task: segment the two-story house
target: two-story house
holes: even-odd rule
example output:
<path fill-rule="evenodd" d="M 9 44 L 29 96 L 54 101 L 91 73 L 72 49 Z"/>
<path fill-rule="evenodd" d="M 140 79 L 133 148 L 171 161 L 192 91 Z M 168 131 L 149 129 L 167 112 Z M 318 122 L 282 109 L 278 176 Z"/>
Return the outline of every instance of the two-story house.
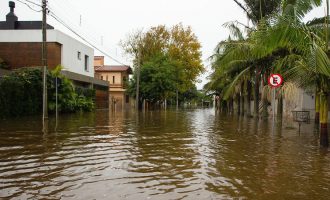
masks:
<path fill-rule="evenodd" d="M 63 66 L 62 74 L 72 80 L 77 87 L 93 87 L 96 91 L 96 108 L 105 108 L 109 105 L 108 92 L 108 82 L 94 78 L 94 71 L 93 64 L 94 50 L 87 45 L 56 29 L 52 26 L 47 24 L 46 30 L 47 34 L 47 57 L 48 69 L 53 69 L 59 65 Z M 42 21 L 19 21 L 14 12 L 15 6 L 15 2 L 11 1 L 9 3 L 10 10 L 6 17 L 6 21 L 0 21 L 0 58 L 4 60 L 9 66 L 9 70 L 13 70 L 24 67 L 42 67 Z M 0 76 L 2 76 L 2 72 L 0 70 Z"/>
<path fill-rule="evenodd" d="M 129 75 L 132 74 L 132 70 L 130 66 L 108 65 L 104 65 L 104 56 L 95 56 L 94 59 L 94 63 L 95 77 L 101 80 L 104 80 L 109 82 L 109 95 L 110 107 L 113 109 L 121 110 L 128 107 L 130 102 L 129 97 L 125 92 L 126 92 L 126 84 L 129 78 Z"/>

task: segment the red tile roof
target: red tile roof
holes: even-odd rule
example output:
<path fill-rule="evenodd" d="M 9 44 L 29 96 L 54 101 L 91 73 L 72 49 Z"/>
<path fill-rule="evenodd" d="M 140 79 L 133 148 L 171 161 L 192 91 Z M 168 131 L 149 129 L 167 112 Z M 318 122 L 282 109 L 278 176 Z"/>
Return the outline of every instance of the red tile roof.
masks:
<path fill-rule="evenodd" d="M 105 65 L 103 66 L 94 66 L 95 71 L 98 72 L 121 72 L 126 71 L 131 74 L 132 72 L 132 70 L 130 66 L 118 65 Z"/>

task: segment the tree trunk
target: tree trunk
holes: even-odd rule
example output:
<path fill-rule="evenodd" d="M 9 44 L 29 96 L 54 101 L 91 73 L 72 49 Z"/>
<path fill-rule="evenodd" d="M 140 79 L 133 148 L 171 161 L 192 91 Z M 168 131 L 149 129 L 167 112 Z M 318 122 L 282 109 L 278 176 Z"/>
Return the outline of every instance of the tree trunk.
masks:
<path fill-rule="evenodd" d="M 243 91 L 240 96 L 241 100 L 241 116 L 244 116 L 245 112 L 245 108 L 244 103 L 245 105 L 244 100 L 244 96 Z"/>
<path fill-rule="evenodd" d="M 258 70 L 259 72 L 258 66 L 256 69 L 255 79 L 254 92 L 254 116 L 255 118 L 259 118 L 259 74 Z"/>
<path fill-rule="evenodd" d="M 247 93 L 245 103 L 246 101 L 246 116 L 251 117 L 251 96 L 252 86 L 250 81 L 247 81 Z"/>
<path fill-rule="evenodd" d="M 315 95 L 315 124 L 319 125 L 320 121 L 320 95 L 318 91 L 317 91 Z"/>
<path fill-rule="evenodd" d="M 281 94 L 278 99 L 277 110 L 277 121 L 279 124 L 282 123 L 283 111 L 283 98 Z"/>
<path fill-rule="evenodd" d="M 176 89 L 176 110 L 178 110 L 179 106 L 178 93 L 178 89 Z"/>
<path fill-rule="evenodd" d="M 269 103 L 266 97 L 265 97 L 261 100 L 263 101 L 262 104 L 263 105 L 262 110 L 262 116 L 263 120 L 267 120 L 268 118 L 269 113 L 268 112 L 268 103 Z M 267 83 L 266 77 L 264 77 L 263 82 L 263 86 L 265 86 L 266 81 Z"/>
<path fill-rule="evenodd" d="M 328 147 L 329 146 L 328 135 L 328 131 L 327 127 L 328 121 L 328 94 L 326 93 L 324 93 L 320 95 L 320 125 L 321 123 L 320 132 L 320 146 L 324 147 Z"/>
<path fill-rule="evenodd" d="M 241 100 L 240 96 L 240 94 L 237 98 L 237 114 L 240 115 L 241 111 L 241 105 L 240 98 Z"/>

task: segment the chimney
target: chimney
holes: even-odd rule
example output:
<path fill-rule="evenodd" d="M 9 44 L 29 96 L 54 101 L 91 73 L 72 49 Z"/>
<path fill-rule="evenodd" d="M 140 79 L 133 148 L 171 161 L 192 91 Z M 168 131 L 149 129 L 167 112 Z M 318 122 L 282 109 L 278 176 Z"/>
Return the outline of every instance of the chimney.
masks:
<path fill-rule="evenodd" d="M 14 10 L 15 6 L 15 2 L 11 1 L 9 1 L 10 12 L 6 15 L 6 19 L 7 25 L 9 29 L 15 29 L 16 25 L 15 27 L 17 20 L 18 22 L 18 17 L 15 15 Z"/>

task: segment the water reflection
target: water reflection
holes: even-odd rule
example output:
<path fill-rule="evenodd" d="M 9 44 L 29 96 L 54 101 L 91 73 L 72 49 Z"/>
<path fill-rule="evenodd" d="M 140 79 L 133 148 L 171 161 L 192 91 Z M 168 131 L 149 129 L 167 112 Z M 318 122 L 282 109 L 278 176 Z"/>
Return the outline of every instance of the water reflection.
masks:
<path fill-rule="evenodd" d="M 328 150 L 319 150 L 317 137 L 313 132 L 313 126 L 305 126 L 300 136 L 296 129 L 280 128 L 272 129 L 272 124 L 261 120 L 257 121 L 251 118 L 238 117 L 234 115 L 225 115 L 208 110 L 170 111 L 153 111 L 140 113 L 130 112 L 111 112 L 104 110 L 82 114 L 61 115 L 58 121 L 50 117 L 47 135 L 42 132 L 42 124 L 39 117 L 0 121 L 0 198 L 11 199 L 159 199 L 228 199 L 232 198 L 265 199 L 328 199 L 330 184 L 330 158 Z"/>

